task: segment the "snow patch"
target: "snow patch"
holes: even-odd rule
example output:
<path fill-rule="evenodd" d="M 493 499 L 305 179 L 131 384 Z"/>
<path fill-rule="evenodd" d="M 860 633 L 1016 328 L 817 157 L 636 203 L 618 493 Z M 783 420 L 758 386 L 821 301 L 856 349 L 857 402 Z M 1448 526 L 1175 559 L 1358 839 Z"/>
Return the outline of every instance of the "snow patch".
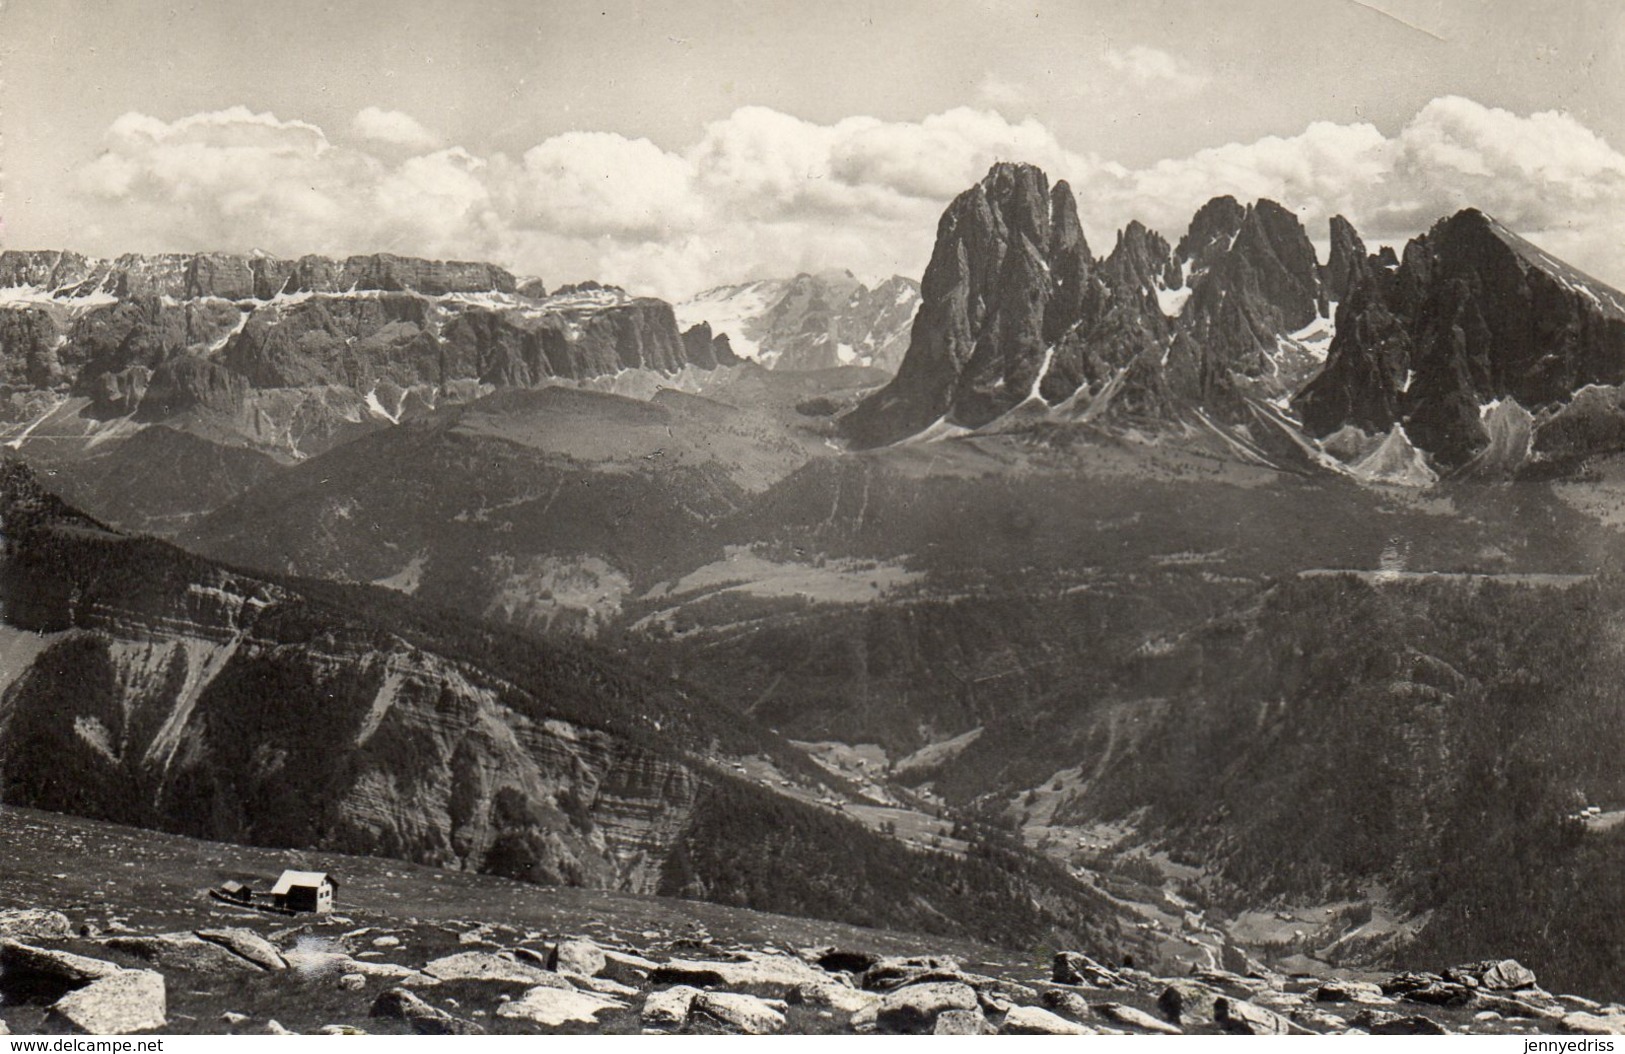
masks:
<path fill-rule="evenodd" d="M 206 350 L 206 355 L 212 356 L 222 351 L 231 340 L 243 331 L 251 315 L 252 311 L 242 311 L 235 325 L 225 334 L 210 344 Z"/>
<path fill-rule="evenodd" d="M 968 434 L 971 430 L 963 426 L 950 423 L 946 415 L 944 415 L 917 433 L 898 442 L 897 446 L 919 445 L 957 438 Z"/>
<path fill-rule="evenodd" d="M 1189 285 L 1170 290 L 1162 287 L 1160 283 L 1155 292 L 1160 311 L 1167 317 L 1174 318 L 1180 316 L 1193 291 Z"/>
<path fill-rule="evenodd" d="M 119 760 L 113 744 L 111 733 L 105 725 L 97 718 L 81 714 L 74 718 L 74 729 L 79 738 L 107 760 L 116 764 Z"/>
<path fill-rule="evenodd" d="M 365 397 L 365 403 L 368 410 L 376 416 L 386 420 L 393 424 L 399 424 L 399 415 L 388 411 L 382 404 L 377 395 L 377 388 L 375 384 Z"/>
<path fill-rule="evenodd" d="M 733 351 L 740 356 L 768 364 L 773 356 L 764 356 L 758 342 L 747 334 L 747 329 L 783 296 L 785 291 L 783 282 L 763 280 L 735 286 L 724 286 L 705 291 L 690 299 L 672 306 L 680 328 L 685 330 L 702 322 L 710 323 L 713 333 L 727 333 Z"/>

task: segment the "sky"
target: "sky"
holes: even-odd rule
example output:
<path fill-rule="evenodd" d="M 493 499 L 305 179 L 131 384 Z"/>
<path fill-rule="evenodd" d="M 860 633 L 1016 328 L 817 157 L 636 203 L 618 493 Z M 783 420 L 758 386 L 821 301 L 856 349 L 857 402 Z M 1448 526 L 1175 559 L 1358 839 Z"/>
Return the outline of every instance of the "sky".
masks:
<path fill-rule="evenodd" d="M 1330 215 L 1344 213 L 1372 243 L 1399 241 L 1472 204 L 1605 281 L 1625 286 L 1625 8 L 1604 0 L 1085 0 L 1065 3 L 976 0 L 690 0 L 680 3 L 412 0 L 13 0 L 0 9 L 0 246 L 95 253 L 256 249 L 283 256 L 376 252 L 493 261 L 551 284 L 594 278 L 674 299 L 723 283 L 843 267 L 868 277 L 922 273 L 942 208 L 998 160 L 1028 161 L 1072 185 L 1091 247 L 1100 255 L 1135 217 L 1175 241 L 1200 203 L 1217 194 L 1272 198 L 1298 212 L 1318 242 Z"/>

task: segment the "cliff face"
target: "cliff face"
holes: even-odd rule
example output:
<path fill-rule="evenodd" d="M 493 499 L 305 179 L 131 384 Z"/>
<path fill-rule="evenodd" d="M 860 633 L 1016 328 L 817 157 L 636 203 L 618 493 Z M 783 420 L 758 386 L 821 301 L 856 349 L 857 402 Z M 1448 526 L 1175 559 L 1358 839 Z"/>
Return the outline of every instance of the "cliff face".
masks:
<path fill-rule="evenodd" d="M 1089 257 L 1070 190 L 1030 166 L 1001 164 L 952 203 L 942 217 L 907 355 L 894 380 L 840 420 L 843 433 L 857 446 L 883 445 L 915 436 L 937 424 L 972 430 L 1041 421 L 1116 420 L 1220 440 L 1217 451 L 1267 463 L 1319 464 L 1351 443 L 1365 454 L 1385 435 L 1403 434 L 1430 477 L 1435 468 L 1505 475 L 1541 459 L 1556 467 L 1625 446 L 1625 295 L 1577 272 L 1475 209 L 1458 212 L 1406 246 L 1402 261 L 1389 248 L 1372 255 L 1345 217 L 1331 218 L 1329 261 L 1322 265 L 1294 213 L 1274 202 L 1217 197 L 1199 209 L 1175 247 L 1137 222 L 1127 225 L 1104 260 Z M 1319 450 L 1303 435 L 1343 440 Z"/>
<path fill-rule="evenodd" d="M 933 254 L 921 286 L 922 304 L 913 324 L 909 350 L 892 382 L 842 420 L 846 433 L 860 444 L 873 445 L 907 437 L 944 418 L 969 426 L 984 424 L 1016 405 L 1043 377 L 1047 336 L 1066 330 L 1078 305 L 1078 293 L 1092 266 L 1067 185 L 1058 184 L 1052 197 L 1046 176 L 1030 165 L 999 164 L 982 181 L 956 198 L 942 217 Z"/>
<path fill-rule="evenodd" d="M 1309 431 L 1322 436 L 1350 423 L 1371 432 L 1402 424 L 1414 442 L 1447 466 L 1462 466 L 1485 455 L 1503 469 L 1507 463 L 1501 418 L 1490 412 L 1505 401 L 1543 414 L 1542 423 L 1577 418 L 1569 409 L 1587 386 L 1618 386 L 1625 377 L 1625 296 L 1562 263 L 1477 210 L 1468 209 L 1438 223 L 1429 233 L 1410 242 L 1397 268 L 1370 261 L 1338 313 L 1338 328 L 1325 369 L 1294 402 Z M 1545 442 L 1537 426 L 1535 447 Z"/>
<path fill-rule="evenodd" d="M 1306 366 L 1282 361 L 1300 350 L 1284 346 L 1282 338 L 1315 322 L 1325 307 L 1321 270 L 1307 235 L 1292 213 L 1268 200 L 1246 207 L 1229 197 L 1215 199 L 1199 210 L 1177 248 L 1136 221 L 1121 231 L 1110 255 L 1098 261 L 1089 255 L 1071 189 L 1030 166 L 1001 164 L 953 203 L 943 216 L 906 357 L 894 381 L 844 418 L 841 427 L 857 445 L 873 446 L 911 437 L 936 421 L 969 428 L 983 427 L 1012 412 L 1098 417 L 1109 415 L 1177 420 L 1197 406 L 1222 419 L 1245 418 L 1245 394 L 1281 395 Z"/>
<path fill-rule="evenodd" d="M 0 255 L 0 382 L 9 392 L 8 415 L 20 430 L 41 413 L 34 393 L 72 402 L 50 432 L 90 434 L 100 423 L 123 417 L 144 424 L 163 422 L 219 441 L 248 445 L 285 458 L 308 457 L 358 428 L 379 426 L 447 400 L 460 401 L 494 388 L 582 381 L 635 369 L 670 375 L 687 367 L 714 369 L 732 360 L 725 343 L 683 341 L 670 304 L 589 282 L 548 296 L 538 281 L 527 281 L 521 293 L 513 276 L 493 265 L 372 255 L 338 260 L 309 256 L 294 260 L 220 254 L 129 256 L 101 262 L 70 253 L 9 251 Z"/>

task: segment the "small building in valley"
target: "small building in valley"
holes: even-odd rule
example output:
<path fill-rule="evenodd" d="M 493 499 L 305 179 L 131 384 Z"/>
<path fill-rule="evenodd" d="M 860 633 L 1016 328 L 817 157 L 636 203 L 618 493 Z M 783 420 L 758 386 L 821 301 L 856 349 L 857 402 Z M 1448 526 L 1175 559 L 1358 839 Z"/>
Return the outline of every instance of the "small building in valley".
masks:
<path fill-rule="evenodd" d="M 271 890 L 274 906 L 288 910 L 322 913 L 332 912 L 338 882 L 328 873 L 285 870 Z"/>
<path fill-rule="evenodd" d="M 224 882 L 217 890 L 224 898 L 244 904 L 251 903 L 253 896 L 252 888 L 241 882 L 233 880 Z"/>

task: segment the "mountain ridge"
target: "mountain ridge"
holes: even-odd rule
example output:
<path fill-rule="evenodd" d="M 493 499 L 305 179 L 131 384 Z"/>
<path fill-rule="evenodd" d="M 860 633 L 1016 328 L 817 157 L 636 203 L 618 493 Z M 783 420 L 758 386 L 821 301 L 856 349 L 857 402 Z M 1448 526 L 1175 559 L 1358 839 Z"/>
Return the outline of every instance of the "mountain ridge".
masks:
<path fill-rule="evenodd" d="M 790 279 L 762 279 L 707 289 L 675 305 L 683 325 L 707 324 L 728 336 L 749 357 L 778 370 L 813 370 L 849 365 L 871 366 L 894 372 L 906 349 L 908 328 L 919 302 L 919 283 L 897 274 L 869 285 L 848 272 L 799 273 Z"/>
<path fill-rule="evenodd" d="M 1267 198 L 1245 205 L 1226 195 L 1203 204 L 1175 246 L 1135 221 L 1121 230 L 1108 256 L 1089 255 L 1070 188 L 1029 165 L 1001 162 L 944 210 L 906 356 L 894 380 L 841 418 L 840 430 L 856 448 L 1046 421 L 1095 423 L 1216 434 L 1228 448 L 1282 467 L 1308 453 L 1307 469 L 1371 475 L 1320 442 L 1355 429 L 1361 458 L 1399 424 L 1426 462 L 1397 477 L 1422 486 L 1453 470 L 1508 476 L 1624 449 L 1625 397 L 1568 412 L 1577 395 L 1596 386 L 1617 394 L 1625 381 L 1625 295 L 1583 274 L 1473 208 L 1464 209 L 1408 243 L 1403 255 L 1370 252 L 1345 216 L 1330 218 L 1328 258 L 1323 264 L 1295 214 Z M 1534 416 L 1531 440 L 1520 454 L 1496 443 L 1485 415 L 1503 400 Z M 1598 445 L 1574 449 L 1590 433 Z"/>

